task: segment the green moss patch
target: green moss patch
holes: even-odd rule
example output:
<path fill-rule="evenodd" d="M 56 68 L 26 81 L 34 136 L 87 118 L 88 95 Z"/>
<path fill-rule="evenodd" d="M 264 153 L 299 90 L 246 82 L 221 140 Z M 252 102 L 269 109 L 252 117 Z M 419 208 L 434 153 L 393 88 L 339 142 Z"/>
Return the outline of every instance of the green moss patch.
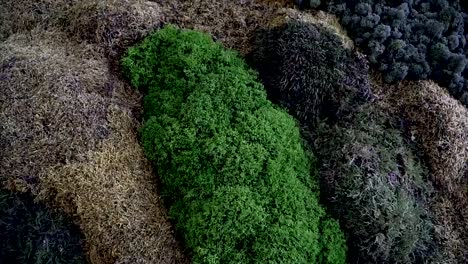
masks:
<path fill-rule="evenodd" d="M 189 30 L 181 30 L 168 26 L 146 38 L 141 44 L 129 50 L 127 55 L 122 61 L 124 71 L 134 87 L 148 92 L 144 100 L 145 118 L 141 133 L 141 143 L 148 158 L 154 163 L 163 185 L 162 193 L 170 208 L 170 215 L 175 220 L 177 229 L 192 252 L 194 263 L 344 263 L 346 250 L 343 236 L 336 221 L 330 219 L 318 202 L 313 159 L 304 149 L 298 128 L 293 118 L 268 101 L 263 87 L 258 81 L 255 73 L 232 51 L 226 50 L 207 35 Z"/>

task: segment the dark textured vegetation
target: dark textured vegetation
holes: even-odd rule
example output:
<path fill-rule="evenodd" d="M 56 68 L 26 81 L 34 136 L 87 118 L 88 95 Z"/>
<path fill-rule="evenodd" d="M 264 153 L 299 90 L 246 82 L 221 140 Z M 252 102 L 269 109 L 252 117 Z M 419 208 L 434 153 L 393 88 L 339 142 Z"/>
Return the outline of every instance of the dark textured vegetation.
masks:
<path fill-rule="evenodd" d="M 0 188 L 0 263 L 35 263 L 39 264 L 86 263 L 86 259 L 84 255 L 82 239 L 79 228 L 71 223 L 60 214 L 53 212 L 43 205 L 35 203 L 32 197 L 22 194 L 16 194 Z"/>
<path fill-rule="evenodd" d="M 176 222 L 176 227 L 193 253 L 193 262 L 198 263 L 344 263 L 346 250 L 343 236 L 336 221 L 329 218 L 318 203 L 314 167 L 310 157 L 305 151 L 294 119 L 270 103 L 254 72 L 249 69 L 236 53 L 225 49 L 207 35 L 193 31 L 177 29 L 169 26 L 149 36 L 140 44 L 130 50 L 122 62 L 124 71 L 135 88 L 147 91 L 144 101 L 145 121 L 141 131 L 141 143 L 148 158 L 152 161 L 160 176 L 163 186 L 162 194 L 170 207 L 170 214 Z"/>
<path fill-rule="evenodd" d="M 332 33 L 304 23 L 293 21 L 273 30 L 263 30 L 258 33 L 257 48 L 254 54 L 254 60 L 260 70 L 261 77 L 267 87 L 278 87 L 269 91 L 269 97 L 275 101 L 280 101 L 286 107 L 292 110 L 299 120 L 314 122 L 318 119 L 330 118 L 335 119 L 340 116 L 344 116 L 355 108 L 370 93 L 370 87 L 366 76 L 362 76 L 362 72 L 366 72 L 368 66 L 364 63 L 350 63 L 360 58 L 351 58 L 348 51 L 343 48 L 339 39 Z M 293 72 L 302 73 L 302 77 L 290 74 Z M 344 94 L 353 94 L 342 101 Z M 316 63 L 309 63 L 306 68 L 304 66 L 309 60 Z M 276 44 L 271 42 L 276 39 Z M 349 65 L 353 67 L 345 67 Z"/>
<path fill-rule="evenodd" d="M 357 1 L 343 0 L 333 0 L 322 4 L 322 7 L 328 6 L 328 10 L 340 16 L 342 23 L 354 39 L 356 44 L 368 54 L 370 62 L 383 71 L 387 82 L 393 82 L 405 79 L 419 80 L 432 79 L 443 85 L 448 86 L 452 95 L 459 99 L 466 105 L 468 104 L 468 80 L 466 80 L 468 73 L 465 28 L 468 18 L 459 3 L 467 1 L 429 0 L 402 0 L 396 1 L 374 0 L 361 0 Z"/>
<path fill-rule="evenodd" d="M 432 191 L 431 187 L 427 183 L 426 173 L 419 161 L 405 143 L 400 132 L 385 122 L 385 117 L 371 110 L 367 109 L 360 113 L 350 122 L 341 122 L 331 126 L 324 124 L 317 128 L 315 146 L 317 154 L 321 161 L 321 172 L 324 187 L 332 204 L 331 209 L 344 220 L 344 227 L 349 233 L 350 248 L 357 249 L 358 254 L 353 256 L 356 263 L 421 263 L 431 259 L 435 250 L 432 236 L 434 229 L 432 222 L 427 218 L 431 215 L 428 211 L 429 197 Z"/>
<path fill-rule="evenodd" d="M 379 102 L 383 107 L 404 120 L 405 126 L 404 132 L 420 147 L 429 169 L 431 179 L 437 192 L 434 193 L 434 200 L 431 204 L 431 208 L 434 213 L 437 227 L 435 237 L 440 245 L 443 263 L 465 263 L 468 258 L 468 133 L 468 110 L 455 99 L 449 95 L 445 89 L 430 81 L 421 81 L 417 82 L 405 82 L 399 85 L 386 85 L 382 87 L 383 99 Z"/>
<path fill-rule="evenodd" d="M 367 73 L 368 69 L 367 61 L 360 56 L 356 56 L 341 45 L 341 41 L 333 32 L 311 24 L 293 20 L 273 29 L 260 30 L 257 35 L 256 48 L 252 57 L 268 90 L 268 96 L 274 101 L 278 101 L 297 117 L 300 121 L 313 123 L 319 120 L 327 119 L 331 122 L 347 116 L 358 109 L 360 105 L 372 99 L 371 89 Z"/>
<path fill-rule="evenodd" d="M 259 47 L 255 52 L 253 57 L 265 82 L 268 93 L 300 120 L 306 135 L 317 156 L 320 167 L 320 180 L 323 199 L 328 203 L 332 213 L 339 217 L 348 235 L 351 262 L 356 263 L 418 263 L 429 260 L 436 249 L 432 247 L 432 239 L 433 225 L 429 219 L 430 215 L 426 207 L 431 188 L 426 182 L 426 174 L 422 166 L 397 129 L 393 129 L 391 120 L 368 103 L 374 99 L 370 91 L 366 62 L 343 48 L 337 36 L 317 26 L 296 22 L 289 23 L 266 31 L 259 38 Z"/>
<path fill-rule="evenodd" d="M 8 36 L 29 31 L 47 30 L 53 28 L 67 33 L 69 39 L 96 44 L 101 51 L 113 59 L 117 59 L 126 48 L 154 27 L 159 26 L 161 17 L 159 5 L 148 1 L 131 0 L 127 1 L 111 0 L 107 1 L 91 0 L 73 0 L 61 1 L 51 0 L 35 1 L 20 0 L 16 1 L 0 1 L 0 14 L 9 14 L 0 16 L 0 41 L 5 40 Z"/>

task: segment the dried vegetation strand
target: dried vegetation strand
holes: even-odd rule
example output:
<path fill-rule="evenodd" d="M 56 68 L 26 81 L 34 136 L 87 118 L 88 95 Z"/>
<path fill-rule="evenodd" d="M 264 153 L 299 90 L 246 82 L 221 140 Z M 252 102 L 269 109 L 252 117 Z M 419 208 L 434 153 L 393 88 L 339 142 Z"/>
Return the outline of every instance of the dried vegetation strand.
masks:
<path fill-rule="evenodd" d="M 61 6 L 65 6 L 64 1 L 45 0 L 39 1 L 18 0 L 14 1 L 7 0 L 5 1 L 0 1 L 0 27 L 0 41 L 6 40 L 10 35 L 31 30 L 39 26 L 45 27 L 53 23 L 52 11 L 56 11 Z"/>
<path fill-rule="evenodd" d="M 55 38 L 61 41 L 60 34 L 37 33 L 14 35 L 0 45 L 0 86 L 3 87 L 0 96 L 0 121 L 2 128 L 0 135 L 3 154 L 0 159 L 0 175 L 2 181 L 23 181 L 29 190 L 34 190 L 40 177 L 44 176 L 44 169 L 50 166 L 83 159 L 81 154 L 95 148 L 98 141 L 108 136 L 109 132 L 106 117 L 106 107 L 110 104 L 109 91 L 105 81 L 109 79 L 104 61 L 87 46 L 61 43 L 53 40 Z"/>
<path fill-rule="evenodd" d="M 173 236 L 171 227 L 156 191 L 156 185 L 151 168 L 145 158 L 137 140 L 135 131 L 138 125 L 129 111 L 113 104 L 109 110 L 108 118 L 113 132 L 111 137 L 102 141 L 96 151 L 87 152 L 88 162 L 77 162 L 51 168 L 41 184 L 42 195 L 46 197 L 52 192 L 56 193 L 55 201 L 64 208 L 74 208 L 80 217 L 81 227 L 85 232 L 87 240 L 94 242 L 90 249 L 90 257 L 93 263 L 186 263 Z"/>
<path fill-rule="evenodd" d="M 98 44 L 103 51 L 105 53 L 113 59 L 118 59 L 127 48 L 143 37 L 149 32 L 160 26 L 161 12 L 159 5 L 153 2 L 137 0 L 129 1 L 112 0 L 108 1 L 85 0 L 83 1 L 77 1 L 69 8 L 62 13 L 58 15 L 58 23 L 62 30 L 68 33 L 70 38 L 81 41 Z"/>
<path fill-rule="evenodd" d="M 136 129 L 140 108 L 140 95 L 121 81 L 112 66 L 123 50 L 158 25 L 160 17 L 157 4 L 140 1 L 123 2 L 75 1 L 50 3 L 46 1 L 31 4 L 19 2 L 15 3 L 0 3 L 1 9 L 14 14 L 12 23 L 0 26 L 0 30 L 5 41 L 0 44 L 0 86 L 5 88 L 0 93 L 0 146 L 4 151 L 0 157 L 0 180 L 11 189 L 35 194 L 50 205 L 63 208 L 79 223 L 87 240 L 88 256 L 92 263 L 186 263 L 186 259 L 173 235 L 166 214 L 157 194 L 157 186 L 136 139 Z M 33 14 L 28 27 L 22 21 L 27 13 Z M 63 13 L 76 15 L 64 21 Z"/>
<path fill-rule="evenodd" d="M 276 27 L 282 25 L 287 22 L 294 21 L 299 21 L 323 27 L 334 33 L 338 37 L 342 43 L 343 47 L 347 49 L 354 49 L 354 45 L 352 40 L 348 37 L 345 29 L 340 25 L 339 20 L 335 15 L 321 11 L 309 10 L 301 10 L 290 8 L 282 8 L 277 11 L 276 16 L 272 19 L 268 25 L 270 27 Z"/>

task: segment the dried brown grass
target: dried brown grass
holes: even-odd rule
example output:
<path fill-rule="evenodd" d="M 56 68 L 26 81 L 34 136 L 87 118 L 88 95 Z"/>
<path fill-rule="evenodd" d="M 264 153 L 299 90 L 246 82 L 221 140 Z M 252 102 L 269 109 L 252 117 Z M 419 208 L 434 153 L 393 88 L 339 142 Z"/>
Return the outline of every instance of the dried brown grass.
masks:
<path fill-rule="evenodd" d="M 110 101 L 107 95 L 106 82 L 109 78 L 104 61 L 87 46 L 61 43 L 53 40 L 54 38 L 61 39 L 61 35 L 40 32 L 23 35 L 14 35 L 0 45 L 0 85 L 2 89 L 0 96 L 0 121 L 2 128 L 0 135 L 3 148 L 3 154 L 0 159 L 0 180 L 25 182 L 32 191 L 40 178 L 44 173 L 44 168 L 58 164 L 64 164 L 68 161 L 83 160 L 81 154 L 95 148 L 98 141 L 106 137 L 109 132 L 106 117 L 106 108 Z"/>
<path fill-rule="evenodd" d="M 426 156 L 433 175 L 433 181 L 441 188 L 449 192 L 459 192 L 463 190 L 459 188 L 468 182 L 466 178 L 468 159 L 468 110 L 449 95 L 446 90 L 432 82 L 426 81 L 406 83 L 401 85 L 388 88 L 390 95 L 386 100 L 387 104 L 403 115 L 405 119 L 409 120 L 412 137 L 420 142 Z"/>
<path fill-rule="evenodd" d="M 158 4 L 148 1 L 134 0 L 130 1 L 112 0 L 108 1 L 88 0 L 82 0 L 76 2 L 69 8 L 59 15 L 58 23 L 62 30 L 68 33 L 70 38 L 81 41 L 98 44 L 103 51 L 113 59 L 118 59 L 126 49 L 144 36 L 150 31 L 160 26 L 161 14 L 161 10 Z"/>
<path fill-rule="evenodd" d="M 277 12 L 277 17 L 271 22 L 273 22 L 271 26 L 277 26 L 282 24 L 289 20 L 295 20 L 303 22 L 321 26 L 329 30 L 338 36 L 342 42 L 344 47 L 348 49 L 354 49 L 354 45 L 352 40 L 347 35 L 346 31 L 340 24 L 338 18 L 334 15 L 321 11 L 308 10 L 306 11 L 290 8 L 283 8 Z"/>
<path fill-rule="evenodd" d="M 135 131 L 138 125 L 127 109 L 111 105 L 108 112 L 109 123 L 113 132 L 110 138 L 104 140 L 100 143 L 97 151 L 87 152 L 88 162 L 78 162 L 70 163 L 64 166 L 57 166 L 49 170 L 46 177 L 41 181 L 41 191 L 43 196 L 49 197 L 51 193 L 55 193 L 55 202 L 65 208 L 75 208 L 76 212 L 80 217 L 80 223 L 87 239 L 94 242 L 90 251 L 90 255 L 95 263 L 184 263 L 184 259 L 172 232 L 166 213 L 156 192 L 156 183 L 152 174 L 151 167 L 145 159 L 137 140 Z"/>
<path fill-rule="evenodd" d="M 36 1 L 22 0 L 4 0 L 0 2 L 0 41 L 3 41 L 13 34 L 31 30 L 39 25 L 44 26 L 48 25 L 53 20 L 51 16 L 52 15 L 51 10 L 56 10 L 59 6 L 65 3 L 61 1 L 47 0 Z"/>
<path fill-rule="evenodd" d="M 139 0 L 128 0 L 124 1 L 118 0 L 101 1 L 97 0 L 62 0 L 58 1 L 50 0 L 33 1 L 23 0 L 15 1 L 0 1 L 0 14 L 8 14 L 0 16 L 0 41 L 15 33 L 22 33 L 36 29 L 47 30 L 54 28 L 68 33 L 68 37 L 79 42 L 85 41 L 89 43 L 99 44 L 98 48 L 115 60 L 127 48 L 159 25 L 161 19 L 159 6 L 154 2 Z"/>
<path fill-rule="evenodd" d="M 409 137 L 418 144 L 423 153 L 431 173 L 431 179 L 438 191 L 435 196 L 435 201 L 432 206 L 438 226 L 436 230 L 437 240 L 441 243 L 444 250 L 443 255 L 444 263 L 461 263 L 468 258 L 468 114 L 468 110 L 456 100 L 450 96 L 445 89 L 428 80 L 418 82 L 408 82 L 392 86 L 383 84 L 377 85 L 383 88 L 380 92 L 382 99 L 379 103 L 391 112 L 401 117 L 407 125 L 406 129 Z"/>
<path fill-rule="evenodd" d="M 194 29 L 209 33 L 216 39 L 222 42 L 226 47 L 238 50 L 241 54 L 246 55 L 253 49 L 253 38 L 256 30 L 266 26 L 271 19 L 276 15 L 277 11 L 286 5 L 285 1 L 249 0 L 241 0 L 237 1 L 227 0 L 217 0 L 219 1 L 207 0 L 175 1 L 156 0 L 152 0 L 159 4 L 161 8 L 163 16 L 163 22 L 175 24 L 180 27 Z"/>
<path fill-rule="evenodd" d="M 137 117 L 139 113 L 140 96 L 110 69 L 110 63 L 97 44 L 79 43 L 70 40 L 67 34 L 55 29 L 47 31 L 37 28 L 24 34 L 14 34 L 0 44 L 0 125 L 0 142 L 3 152 L 0 158 L 0 178 L 10 188 L 19 191 L 30 191 L 51 205 L 63 208 L 79 223 L 86 238 L 89 259 L 94 263 L 186 263 L 185 258 L 174 237 L 164 209 L 159 200 L 155 183 L 149 166 L 140 150 L 136 136 Z"/>

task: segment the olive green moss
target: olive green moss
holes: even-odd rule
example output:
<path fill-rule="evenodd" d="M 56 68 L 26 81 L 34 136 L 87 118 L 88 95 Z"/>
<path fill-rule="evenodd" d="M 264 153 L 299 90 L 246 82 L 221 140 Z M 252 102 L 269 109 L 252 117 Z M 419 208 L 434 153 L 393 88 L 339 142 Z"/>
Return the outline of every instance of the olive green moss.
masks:
<path fill-rule="evenodd" d="M 330 207 L 335 215 L 339 216 L 349 237 L 349 247 L 355 251 L 351 258 L 353 263 L 426 263 L 438 252 L 433 242 L 434 226 L 429 208 L 432 188 L 427 178 L 427 170 L 405 141 L 401 133 L 384 114 L 367 106 L 349 122 L 341 122 L 331 125 L 321 122 L 315 129 L 315 149 L 321 165 L 322 184 L 326 198 L 330 201 Z"/>

